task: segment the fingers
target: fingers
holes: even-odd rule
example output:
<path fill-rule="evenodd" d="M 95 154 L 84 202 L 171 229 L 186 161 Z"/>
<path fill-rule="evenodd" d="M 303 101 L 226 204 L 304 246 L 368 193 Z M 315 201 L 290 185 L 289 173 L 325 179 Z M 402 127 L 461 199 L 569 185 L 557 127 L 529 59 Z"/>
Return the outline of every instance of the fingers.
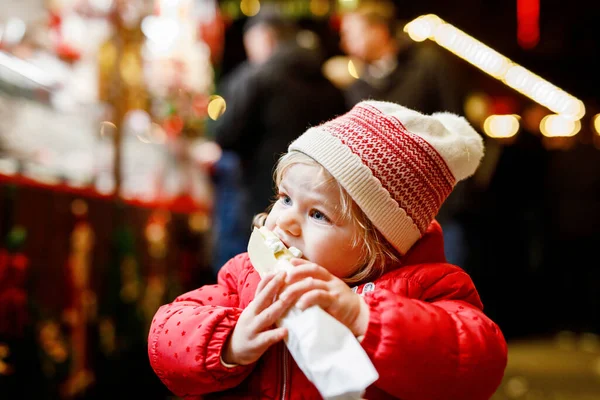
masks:
<path fill-rule="evenodd" d="M 287 328 L 283 327 L 272 329 L 261 333 L 257 338 L 259 342 L 259 347 L 266 350 L 269 347 L 273 345 L 286 338 L 288 333 Z"/>
<path fill-rule="evenodd" d="M 274 302 L 259 314 L 253 319 L 253 331 L 260 332 L 270 328 L 279 319 L 286 313 L 293 304 L 293 303 L 289 301 L 285 301 L 280 299 Z"/>
<path fill-rule="evenodd" d="M 296 305 L 300 310 L 304 310 L 312 306 L 316 305 L 326 310 L 331 306 L 334 301 L 334 296 L 328 291 L 318 289 L 320 290 L 312 290 L 303 294 L 297 302 Z"/>
<path fill-rule="evenodd" d="M 273 301 L 285 283 L 286 272 L 279 272 L 273 276 L 266 276 L 259 284 L 257 288 L 256 295 L 252 303 L 255 314 L 258 314 L 274 302 Z M 267 281 L 264 285 L 263 281 Z"/>
<path fill-rule="evenodd" d="M 300 258 L 293 258 L 289 261 L 294 267 L 305 264 L 310 263 L 310 261 Z"/>
<path fill-rule="evenodd" d="M 255 293 L 255 298 L 265 287 L 276 275 L 275 273 L 270 273 L 263 277 L 257 286 Z"/>
<path fill-rule="evenodd" d="M 315 290 L 315 289 L 328 290 L 327 282 L 319 279 L 315 279 L 311 276 L 308 277 L 290 284 L 285 288 L 279 296 L 281 300 L 288 302 L 294 302 L 301 296 L 308 291 Z"/>
<path fill-rule="evenodd" d="M 329 271 L 322 267 L 317 264 L 308 262 L 300 262 L 305 260 L 293 259 L 291 264 L 295 267 L 289 271 L 287 275 L 286 282 L 288 284 L 299 281 L 308 277 L 324 281 L 330 280 L 333 276 Z"/>

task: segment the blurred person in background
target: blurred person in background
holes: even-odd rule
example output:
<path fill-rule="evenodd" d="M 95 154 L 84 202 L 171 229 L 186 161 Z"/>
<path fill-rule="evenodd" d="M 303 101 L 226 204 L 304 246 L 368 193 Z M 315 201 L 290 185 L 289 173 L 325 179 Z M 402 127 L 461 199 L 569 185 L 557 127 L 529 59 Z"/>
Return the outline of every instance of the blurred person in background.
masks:
<path fill-rule="evenodd" d="M 244 27 L 243 40 L 248 59 L 226 75 L 219 86 L 218 91 L 226 100 L 226 111 L 216 122 L 213 128 L 216 142 L 223 150 L 223 155 L 215 166 L 216 199 L 215 220 L 215 240 L 213 262 L 214 273 L 233 256 L 246 250 L 254 215 L 265 210 L 273 194 L 272 177 L 274 165 L 279 156 L 286 151 L 288 144 L 309 127 L 330 119 L 346 111 L 343 93 L 324 76 L 321 70 L 324 56 L 319 48 L 318 36 L 313 33 L 299 30 L 297 26 L 274 9 L 264 6 L 257 15 L 249 19 Z"/>
<path fill-rule="evenodd" d="M 343 13 L 341 18 L 340 37 L 342 50 L 358 64 L 359 77 L 345 89 L 347 106 L 350 107 L 362 100 L 369 99 L 391 101 L 427 114 L 446 111 L 461 115 L 465 92 L 457 65 L 436 45 L 428 41 L 418 43 L 411 40 L 402 30 L 405 23 L 398 19 L 397 10 L 392 2 L 385 0 L 361 1 L 355 9 Z M 467 202 L 470 179 L 460 183 L 444 205 L 436 218 L 443 228 L 448 261 L 457 265 L 465 265 L 466 249 L 464 241 L 464 228 L 460 217 L 468 208 Z"/>
<path fill-rule="evenodd" d="M 442 50 L 430 42 L 413 42 L 402 30 L 404 23 L 397 19 L 396 9 L 391 2 L 384 0 L 378 1 L 363 1 L 354 9 L 342 14 L 340 31 L 341 49 L 360 64 L 360 77 L 346 89 L 347 102 L 349 107 L 366 98 L 395 102 L 427 114 L 444 111 L 462 114 L 462 104 L 463 96 L 460 77 L 456 67 Z"/>

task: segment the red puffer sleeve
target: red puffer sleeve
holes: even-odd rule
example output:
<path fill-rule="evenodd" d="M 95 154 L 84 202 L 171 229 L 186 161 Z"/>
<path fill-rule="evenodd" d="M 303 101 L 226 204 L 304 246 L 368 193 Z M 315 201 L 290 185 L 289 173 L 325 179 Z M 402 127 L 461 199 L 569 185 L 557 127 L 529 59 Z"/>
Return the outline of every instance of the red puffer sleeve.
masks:
<path fill-rule="evenodd" d="M 162 306 L 156 313 L 150 328 L 148 348 L 150 364 L 161 381 L 175 394 L 182 397 L 196 396 L 207 393 L 224 390 L 236 386 L 251 373 L 253 365 L 228 368 L 222 365 L 220 356 L 223 345 L 235 326 L 242 311 L 239 307 L 238 287 L 237 282 L 247 263 L 245 255 L 240 255 L 229 261 L 220 271 L 217 285 L 208 285 L 182 295 L 169 304 Z"/>
<path fill-rule="evenodd" d="M 409 298 L 386 289 L 382 289 L 364 295 L 371 311 L 369 325 L 362 344 L 381 375 L 375 386 L 403 400 L 445 399 L 450 400 L 488 400 L 500 384 L 507 361 L 507 351 L 505 339 L 495 323 L 485 316 L 479 308 L 470 303 L 451 296 L 439 297 L 431 302 Z M 436 287 L 456 286 L 456 274 L 451 274 L 437 281 Z"/>

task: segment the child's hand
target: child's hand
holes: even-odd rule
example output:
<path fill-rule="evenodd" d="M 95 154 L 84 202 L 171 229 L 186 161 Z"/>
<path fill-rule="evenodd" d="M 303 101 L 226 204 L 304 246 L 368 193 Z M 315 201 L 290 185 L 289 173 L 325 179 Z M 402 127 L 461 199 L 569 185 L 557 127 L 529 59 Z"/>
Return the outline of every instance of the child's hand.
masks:
<path fill-rule="evenodd" d="M 355 336 L 363 336 L 367 330 L 369 318 L 369 307 L 361 296 L 353 292 L 347 284 L 324 268 L 318 265 L 302 259 L 292 259 L 291 262 L 294 267 L 288 273 L 286 281 L 288 285 L 279 297 L 285 301 L 299 299 L 295 305 L 302 310 L 314 305 L 319 306 L 350 329 Z"/>
<path fill-rule="evenodd" d="M 285 272 L 281 272 L 275 275 L 269 275 L 262 279 L 258 286 L 254 300 L 242 312 L 235 327 L 222 352 L 222 358 L 225 363 L 244 365 L 250 364 L 258 360 L 269 347 L 285 338 L 287 334 L 287 329 L 282 327 L 278 328 L 273 328 L 274 323 L 289 309 L 292 301 L 275 300 L 285 282 Z"/>

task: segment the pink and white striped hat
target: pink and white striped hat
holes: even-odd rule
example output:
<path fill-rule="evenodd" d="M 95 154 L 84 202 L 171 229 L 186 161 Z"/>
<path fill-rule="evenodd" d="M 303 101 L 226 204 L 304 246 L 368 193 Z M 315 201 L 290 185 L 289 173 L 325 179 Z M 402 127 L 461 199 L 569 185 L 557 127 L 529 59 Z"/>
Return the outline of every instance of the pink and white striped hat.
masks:
<path fill-rule="evenodd" d="M 377 228 L 401 254 L 405 254 L 426 230 L 457 182 L 470 176 L 475 172 L 483 155 L 483 140 L 464 118 L 450 113 L 438 113 L 426 115 L 390 102 L 364 101 L 359 103 L 348 112 L 334 119 L 309 129 L 289 146 L 289 151 L 296 151 L 304 153 L 317 161 L 339 182 Z"/>

